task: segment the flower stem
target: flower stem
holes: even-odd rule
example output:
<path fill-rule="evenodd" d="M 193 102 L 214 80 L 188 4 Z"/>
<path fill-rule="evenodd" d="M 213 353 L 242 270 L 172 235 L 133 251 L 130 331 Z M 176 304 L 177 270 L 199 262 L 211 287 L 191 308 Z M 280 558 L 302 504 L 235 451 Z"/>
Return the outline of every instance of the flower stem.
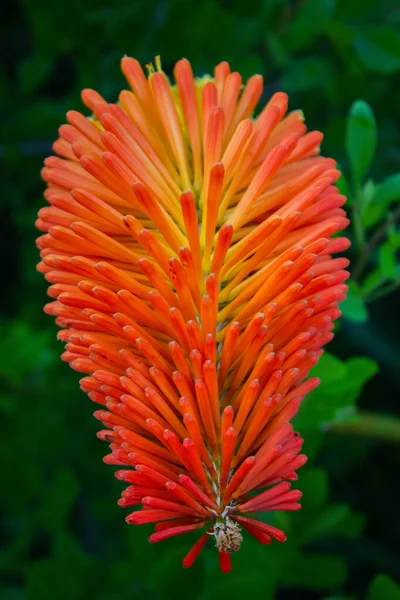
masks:
<path fill-rule="evenodd" d="M 364 247 L 359 259 L 356 263 L 353 272 L 353 277 L 355 281 L 359 280 L 365 268 L 368 258 L 372 252 L 385 236 L 390 227 L 396 224 L 400 217 L 400 206 L 390 215 L 390 217 L 382 223 L 370 240 Z M 361 218 L 358 223 L 359 214 L 357 211 L 353 217 L 355 230 L 357 232 L 361 226 Z M 359 232 L 356 238 L 360 241 L 359 235 L 363 235 Z"/>
<path fill-rule="evenodd" d="M 352 422 L 339 423 L 335 423 L 330 426 L 329 431 L 335 433 L 341 434 L 374 438 L 380 440 L 400 443 L 400 418 L 369 412 L 359 412 L 356 420 Z"/>
<path fill-rule="evenodd" d="M 361 218 L 361 214 L 362 194 L 361 187 L 359 183 L 354 184 L 354 192 L 355 200 L 353 210 L 353 221 L 356 239 L 359 247 L 358 249 L 362 251 L 365 246 L 365 234 L 364 229 Z"/>
<path fill-rule="evenodd" d="M 365 300 L 367 303 L 376 301 L 377 300 L 388 295 L 400 287 L 400 280 L 396 280 L 396 281 L 388 283 L 377 288 L 373 290 L 365 296 Z"/>

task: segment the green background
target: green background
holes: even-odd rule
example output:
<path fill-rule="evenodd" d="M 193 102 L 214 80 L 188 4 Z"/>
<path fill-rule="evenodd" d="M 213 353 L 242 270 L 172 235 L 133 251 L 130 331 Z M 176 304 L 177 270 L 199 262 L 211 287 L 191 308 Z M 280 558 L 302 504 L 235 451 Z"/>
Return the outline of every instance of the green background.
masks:
<path fill-rule="evenodd" d="M 351 213 L 358 191 L 365 199 L 375 184 L 400 171 L 400 6 L 397 0 L 211 0 L 137 1 L 71 0 L 54 4 L 44 0 L 7 0 L 2 9 L 0 44 L 1 202 L 2 317 L 0 324 L 0 457 L 1 461 L 0 600 L 127 600 L 132 598 L 213 600 L 219 598 L 338 599 L 399 600 L 400 524 L 397 488 L 400 469 L 399 430 L 395 417 L 399 412 L 400 368 L 398 290 L 365 305 L 364 287 L 354 285 L 334 342 L 317 369 L 324 384 L 307 400 L 297 423 L 310 458 L 298 481 L 304 495 L 304 509 L 291 517 L 279 514 L 274 522 L 289 533 L 289 542 L 263 547 L 247 538 L 229 576 L 219 574 L 216 553 L 209 547 L 193 569 L 184 572 L 179 563 L 194 539 L 189 535 L 154 546 L 146 542 L 150 529 L 129 527 L 124 522 L 125 511 L 116 505 L 122 486 L 113 476 L 113 469 L 100 461 L 107 448 L 94 436 L 100 425 L 90 416 L 96 408 L 78 388 L 78 376 L 60 361 L 61 344 L 56 341 L 56 326 L 41 311 L 46 299 L 44 279 L 34 270 L 39 256 L 34 244 L 36 211 L 43 205 L 40 169 L 68 109 L 81 110 L 80 89 L 92 86 L 112 102 L 124 85 L 118 62 L 125 53 L 147 63 L 160 53 L 164 70 L 170 75 L 175 61 L 184 56 L 190 60 L 197 76 L 211 71 L 217 62 L 225 59 L 246 78 L 259 71 L 265 78 L 264 102 L 277 89 L 290 93 L 290 107 L 304 110 L 308 125 L 324 132 L 323 154 L 339 160 L 350 183 Z M 364 142 L 354 147 L 348 115 L 354 101 L 361 99 L 372 107 L 377 125 L 377 148 L 371 163 Z M 400 276 L 396 254 L 400 240 L 394 224 L 385 247 L 367 257 L 364 274 L 375 278 L 386 272 L 391 289 L 397 288 Z M 352 427 L 360 434 L 354 403 L 363 411 L 374 411 L 370 435 L 348 435 Z M 399 185 L 369 225 L 372 234 L 393 210 L 391 202 L 400 199 Z M 369 169 L 360 183 L 354 175 L 354 154 Z M 356 260 L 357 241 L 350 256 Z"/>

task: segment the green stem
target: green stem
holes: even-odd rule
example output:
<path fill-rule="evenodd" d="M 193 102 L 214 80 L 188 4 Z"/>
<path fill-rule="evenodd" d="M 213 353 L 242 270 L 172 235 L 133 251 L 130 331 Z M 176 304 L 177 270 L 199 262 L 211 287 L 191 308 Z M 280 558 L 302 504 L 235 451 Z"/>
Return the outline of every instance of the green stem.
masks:
<path fill-rule="evenodd" d="M 400 205 L 387 220 L 380 225 L 370 241 L 366 244 L 364 239 L 364 246 L 360 257 L 353 270 L 353 277 L 355 281 L 359 280 L 361 275 L 363 272 L 370 254 L 385 236 L 390 227 L 396 224 L 400 217 Z M 353 216 L 355 232 L 358 243 L 359 243 L 359 239 L 357 235 L 357 227 L 362 226 L 361 221 L 357 225 L 357 219 L 359 214 L 355 207 Z"/>
<path fill-rule="evenodd" d="M 377 300 L 388 295 L 400 287 L 400 280 L 395 281 L 381 286 L 371 291 L 366 295 L 365 300 L 367 303 L 376 301 Z"/>
<path fill-rule="evenodd" d="M 358 248 L 358 251 L 362 254 L 366 244 L 365 241 L 365 235 L 364 230 L 361 219 L 361 188 L 359 184 L 355 184 L 355 194 L 354 192 L 355 200 L 353 210 L 353 219 L 354 231 Z"/>
<path fill-rule="evenodd" d="M 356 421 L 353 422 L 339 423 L 332 424 L 329 430 L 331 432 L 340 434 L 373 438 L 385 441 L 400 443 L 400 418 L 373 413 L 365 412 L 360 412 Z"/>

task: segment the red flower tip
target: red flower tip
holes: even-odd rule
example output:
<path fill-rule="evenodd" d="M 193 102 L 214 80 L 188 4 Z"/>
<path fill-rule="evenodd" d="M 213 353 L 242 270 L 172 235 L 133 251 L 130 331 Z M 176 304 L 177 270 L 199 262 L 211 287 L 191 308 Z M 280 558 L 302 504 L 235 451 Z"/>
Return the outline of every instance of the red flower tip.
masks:
<path fill-rule="evenodd" d="M 227 552 L 219 552 L 219 557 L 220 567 L 221 571 L 225 574 L 227 574 L 231 571 L 232 567 L 230 554 Z"/>

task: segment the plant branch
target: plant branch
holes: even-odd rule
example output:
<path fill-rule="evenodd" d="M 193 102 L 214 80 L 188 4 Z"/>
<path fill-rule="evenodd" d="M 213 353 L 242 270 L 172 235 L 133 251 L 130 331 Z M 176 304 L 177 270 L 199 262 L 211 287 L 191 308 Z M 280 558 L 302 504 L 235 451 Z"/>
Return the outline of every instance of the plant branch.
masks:
<path fill-rule="evenodd" d="M 330 426 L 329 431 L 334 433 L 355 436 L 367 437 L 390 442 L 400 443 L 400 418 L 369 412 L 359 412 L 357 420 L 351 422 L 339 423 L 335 423 Z"/>
<path fill-rule="evenodd" d="M 354 227 L 354 231 L 359 251 L 360 258 L 364 255 L 366 246 L 365 235 L 362 223 L 361 216 L 361 191 L 359 187 L 360 186 L 356 186 L 355 195 L 355 202 L 354 202 L 352 218 Z"/>
<path fill-rule="evenodd" d="M 356 264 L 353 273 L 353 279 L 357 282 L 362 274 L 369 256 L 373 250 L 385 236 L 389 228 L 397 222 L 400 218 L 400 204 L 389 218 L 380 226 L 367 244 L 362 251 L 360 258 Z M 355 224 L 356 227 L 356 221 Z"/>
<path fill-rule="evenodd" d="M 396 281 L 388 283 L 377 288 L 373 290 L 365 296 L 365 302 L 369 303 L 377 300 L 388 295 L 400 287 L 400 280 L 396 280 Z"/>

